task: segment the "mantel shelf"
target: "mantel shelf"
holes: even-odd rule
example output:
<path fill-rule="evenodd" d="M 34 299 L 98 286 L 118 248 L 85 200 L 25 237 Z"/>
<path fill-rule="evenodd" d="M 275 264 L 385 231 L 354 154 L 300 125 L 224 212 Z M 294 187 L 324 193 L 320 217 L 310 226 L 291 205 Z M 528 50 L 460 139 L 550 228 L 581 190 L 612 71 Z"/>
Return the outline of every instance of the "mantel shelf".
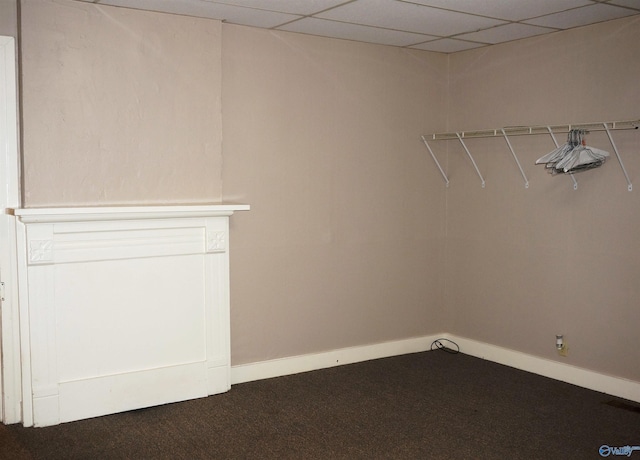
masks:
<path fill-rule="evenodd" d="M 13 214 L 26 223 L 70 222 L 153 219 L 203 217 L 231 216 L 235 211 L 250 211 L 250 206 L 246 204 L 239 204 L 223 203 L 221 204 L 174 205 L 130 206 L 126 205 L 120 206 L 59 207 L 51 208 L 21 208 L 13 210 Z"/>

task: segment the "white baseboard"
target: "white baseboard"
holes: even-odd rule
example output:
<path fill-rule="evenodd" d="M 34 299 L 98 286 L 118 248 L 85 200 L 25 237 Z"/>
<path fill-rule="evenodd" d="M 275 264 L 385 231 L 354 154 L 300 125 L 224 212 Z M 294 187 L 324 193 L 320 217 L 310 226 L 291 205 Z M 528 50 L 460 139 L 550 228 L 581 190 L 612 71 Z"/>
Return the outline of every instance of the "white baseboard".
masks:
<path fill-rule="evenodd" d="M 449 334 L 439 334 L 371 345 L 352 347 L 330 351 L 233 366 L 231 370 L 231 384 L 237 384 L 360 362 L 376 359 L 431 350 L 431 343 L 440 337 L 457 342 L 462 353 L 586 388 L 630 400 L 640 402 L 640 382 L 612 376 L 524 353 L 501 347 Z"/>
<path fill-rule="evenodd" d="M 596 391 L 634 401 L 640 402 L 640 382 L 612 376 L 567 364 L 493 345 L 461 337 L 445 334 L 444 337 L 456 342 L 463 353 L 561 381 Z"/>
<path fill-rule="evenodd" d="M 370 345 L 351 347 L 325 352 L 296 356 L 240 365 L 231 367 L 231 384 L 236 384 L 315 370 L 405 354 L 420 352 L 429 350 L 433 340 L 444 336 L 440 335 L 426 336 Z"/>

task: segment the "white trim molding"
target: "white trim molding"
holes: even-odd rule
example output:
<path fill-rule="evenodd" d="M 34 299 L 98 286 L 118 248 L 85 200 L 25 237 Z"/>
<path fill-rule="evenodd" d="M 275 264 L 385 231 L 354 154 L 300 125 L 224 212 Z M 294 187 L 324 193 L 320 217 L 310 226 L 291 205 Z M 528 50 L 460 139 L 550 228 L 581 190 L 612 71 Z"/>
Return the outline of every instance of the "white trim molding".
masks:
<path fill-rule="evenodd" d="M 232 366 L 231 371 L 231 383 L 236 384 L 315 370 L 381 358 L 431 350 L 431 345 L 435 339 L 449 339 L 459 345 L 461 353 L 480 358 L 589 389 L 634 401 L 640 402 L 640 382 L 607 375 L 590 370 L 485 343 L 445 333 L 396 341 L 346 348 L 324 352 Z"/>
<path fill-rule="evenodd" d="M 18 423 L 21 419 L 21 401 L 20 346 L 17 267 L 15 217 L 10 214 L 9 209 L 20 205 L 19 189 L 20 173 L 18 146 L 18 99 L 16 75 L 16 40 L 12 37 L 0 36 L 0 279 L 3 289 L 0 312 L 0 423 Z"/>

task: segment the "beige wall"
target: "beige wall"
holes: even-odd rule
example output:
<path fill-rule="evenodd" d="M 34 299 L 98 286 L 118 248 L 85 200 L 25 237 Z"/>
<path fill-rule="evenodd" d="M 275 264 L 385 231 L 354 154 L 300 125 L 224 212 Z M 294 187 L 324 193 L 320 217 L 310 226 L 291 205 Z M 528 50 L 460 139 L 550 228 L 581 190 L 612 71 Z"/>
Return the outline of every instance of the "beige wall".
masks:
<path fill-rule="evenodd" d="M 18 22 L 17 18 L 18 10 L 18 0 L 0 0 L 0 35 L 17 37 L 18 33 Z"/>
<path fill-rule="evenodd" d="M 610 151 L 612 157 L 603 167 L 576 175 L 579 187 L 575 192 L 570 177 L 548 175 L 534 161 L 554 148 L 550 136 L 511 139 L 531 184 L 527 190 L 504 140 L 471 140 L 467 143 L 487 181 L 485 190 L 461 148 L 451 142 L 449 160 L 451 183 L 447 193 L 447 308 L 454 310 L 453 333 L 614 375 L 640 381 L 638 330 L 640 322 L 640 245 L 638 241 L 640 233 L 640 132 L 614 132 L 614 139 L 635 187 L 631 193 L 605 133 L 589 134 L 588 144 Z M 488 129 L 512 125 L 528 125 L 638 119 L 640 115 L 640 56 L 637 45 L 640 41 L 640 17 L 635 17 L 451 56 L 450 130 Z M 564 334 L 569 346 L 569 356 L 559 359 L 554 349 L 556 333 Z M 557 138 L 563 144 L 567 135 Z"/>
<path fill-rule="evenodd" d="M 221 168 L 220 59 L 221 23 L 217 21 L 100 6 L 65 0 L 22 0 L 22 46 L 24 198 L 25 206 L 190 202 L 219 201 L 221 194 Z"/>
<path fill-rule="evenodd" d="M 202 201 L 220 200 L 251 203 L 252 211 L 232 218 L 232 357 L 235 364 L 412 337 L 441 330 L 444 253 L 444 190 L 418 139 L 426 124 L 443 130 L 446 124 L 447 57 L 443 55 L 232 26 L 213 21 L 72 2 L 25 0 L 22 10 L 25 195 L 27 206 Z M 220 150 L 220 132 L 224 132 L 224 162 Z M 224 112 L 224 128 L 220 127 L 220 98 Z"/>
<path fill-rule="evenodd" d="M 239 364 L 446 331 L 556 360 L 554 334 L 564 333 L 571 350 L 563 362 L 640 381 L 637 340 L 640 256 L 636 240 L 640 230 L 638 191 L 629 192 L 614 157 L 601 169 L 578 175 L 579 189 L 574 192 L 570 178 L 549 176 L 532 162 L 553 147 L 548 137 L 512 139 L 532 185 L 526 189 L 503 140 L 468 141 L 488 184 L 484 190 L 465 156 L 455 144 L 436 146 L 452 182 L 447 189 L 418 137 L 423 133 L 522 124 L 541 124 L 638 118 L 639 20 L 632 18 L 458 54 L 451 56 L 235 26 L 214 21 L 58 0 L 22 1 L 22 69 L 24 185 L 27 206 L 97 204 L 232 201 L 252 204 L 252 210 L 232 217 L 232 360 Z M 632 180 L 637 181 L 640 164 L 638 132 L 614 134 Z M 592 145 L 610 150 L 605 135 L 591 134 Z"/>
<path fill-rule="evenodd" d="M 233 216 L 232 285 L 232 360 L 236 364 L 387 341 L 440 332 L 443 326 L 444 187 L 426 157 L 419 137 L 427 125 L 444 129 L 446 120 L 446 56 L 301 35 L 268 31 L 224 24 L 223 65 L 224 199 L 252 204 L 251 212 Z"/>

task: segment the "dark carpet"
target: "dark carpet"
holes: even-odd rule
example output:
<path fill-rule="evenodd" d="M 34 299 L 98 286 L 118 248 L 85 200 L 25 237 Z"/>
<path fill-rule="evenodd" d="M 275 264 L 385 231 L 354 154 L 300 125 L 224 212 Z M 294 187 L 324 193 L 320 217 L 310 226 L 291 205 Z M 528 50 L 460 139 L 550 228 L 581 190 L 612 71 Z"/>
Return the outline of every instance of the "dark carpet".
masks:
<path fill-rule="evenodd" d="M 25 428 L 19 425 L 0 426 L 0 459 L 405 459 L 598 459 L 600 447 L 640 446 L 640 404 L 624 400 L 462 354 L 453 354 L 435 350 L 236 385 L 227 394 L 43 428 Z M 640 457 L 640 451 L 632 451 L 629 458 Z M 623 458 L 610 452 L 610 458 Z"/>

